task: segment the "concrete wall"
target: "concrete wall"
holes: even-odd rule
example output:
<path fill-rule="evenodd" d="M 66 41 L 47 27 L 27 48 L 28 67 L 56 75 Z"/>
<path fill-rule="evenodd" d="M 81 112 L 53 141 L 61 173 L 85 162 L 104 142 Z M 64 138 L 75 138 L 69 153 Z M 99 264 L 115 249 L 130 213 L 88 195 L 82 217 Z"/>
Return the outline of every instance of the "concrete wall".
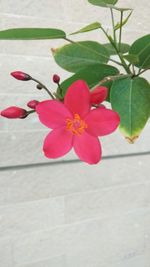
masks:
<path fill-rule="evenodd" d="M 2 119 L 0 121 L 0 217 L 0 267 L 146 267 L 150 267 L 150 208 L 149 155 L 112 158 L 104 160 L 96 166 L 90 166 L 74 161 L 75 155 L 71 152 L 65 159 L 73 161 L 55 164 L 45 158 L 42 153 L 42 145 L 43 139 L 48 130 L 40 124 L 34 115 L 25 120 L 13 121 Z M 9 72 L 16 70 L 22 70 L 45 82 L 49 87 L 56 89 L 51 80 L 54 73 L 58 73 L 64 79 L 70 75 L 58 67 L 51 56 L 50 48 L 63 44 L 61 40 L 53 41 L 0 41 L 0 109 L 13 105 L 19 105 L 24 106 L 31 99 L 45 99 L 47 95 L 35 90 L 33 82 L 23 83 L 11 78 Z M 107 10 L 93 7 L 85 0 L 54 0 L 28 0 L 24 1 L 14 0 L 0 0 L 0 28 L 4 29 L 12 27 L 51 27 L 62 28 L 68 33 L 76 30 L 90 22 L 99 21 L 109 28 L 110 17 Z M 129 24 L 125 28 L 124 41 L 132 42 L 149 31 L 149 14 L 150 4 L 148 0 L 138 1 L 120 0 L 120 5 L 131 7 L 135 10 Z M 150 125 L 147 125 L 140 138 L 134 145 L 128 145 L 119 132 L 102 139 L 103 151 L 103 156 L 137 153 L 150 150 L 149 133 Z M 99 32 L 94 32 L 74 37 L 75 40 L 94 39 L 104 43 L 104 36 Z"/>

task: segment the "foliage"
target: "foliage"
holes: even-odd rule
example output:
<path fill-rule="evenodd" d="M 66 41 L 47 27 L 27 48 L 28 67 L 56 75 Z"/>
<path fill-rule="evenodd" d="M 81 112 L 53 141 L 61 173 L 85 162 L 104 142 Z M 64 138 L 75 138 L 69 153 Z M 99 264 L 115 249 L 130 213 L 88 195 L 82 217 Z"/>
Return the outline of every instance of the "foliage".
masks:
<path fill-rule="evenodd" d="M 136 40 L 131 44 L 123 43 L 122 38 L 123 27 L 128 21 L 132 13 L 131 8 L 121 8 L 116 5 L 118 1 L 116 0 L 88 0 L 89 4 L 97 6 L 97 8 L 107 8 L 110 13 L 112 21 L 112 31 L 108 32 L 103 26 L 101 22 L 96 22 L 86 25 L 82 28 L 70 34 L 71 36 L 97 30 L 99 34 L 103 33 L 106 37 L 106 41 L 104 44 L 93 41 L 78 41 L 76 42 L 69 38 L 67 34 L 62 29 L 44 28 L 27 28 L 9 29 L 0 31 L 0 40 L 14 40 L 53 39 L 63 39 L 70 43 L 56 49 L 52 49 L 52 52 L 54 59 L 59 66 L 68 71 L 73 73 L 69 78 L 61 83 L 58 87 L 56 95 L 58 99 L 62 100 L 65 96 L 67 89 L 71 84 L 73 82 L 79 79 L 85 80 L 89 86 L 91 90 L 97 85 L 108 85 L 109 91 L 109 97 L 106 99 L 111 102 L 112 109 L 118 112 L 121 118 L 120 129 L 124 136 L 132 143 L 139 135 L 149 118 L 150 112 L 150 85 L 148 81 L 140 77 L 144 72 L 150 69 L 150 34 L 143 36 Z M 115 21 L 115 13 L 120 13 L 120 22 Z M 125 70 L 120 73 L 120 67 Z M 117 68 L 113 66 L 115 62 Z"/>

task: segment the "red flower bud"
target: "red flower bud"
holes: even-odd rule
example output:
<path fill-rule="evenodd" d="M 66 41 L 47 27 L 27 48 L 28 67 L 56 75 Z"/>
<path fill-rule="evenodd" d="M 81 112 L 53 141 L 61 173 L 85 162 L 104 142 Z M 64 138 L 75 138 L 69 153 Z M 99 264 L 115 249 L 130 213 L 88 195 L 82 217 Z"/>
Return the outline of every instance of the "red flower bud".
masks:
<path fill-rule="evenodd" d="M 36 105 L 40 102 L 36 100 L 32 100 L 28 102 L 27 105 L 29 108 L 34 109 L 36 108 Z"/>
<path fill-rule="evenodd" d="M 108 89 L 106 87 L 102 86 L 99 86 L 94 89 L 94 90 L 90 92 L 90 100 L 91 104 L 99 104 L 105 100 L 106 100 L 108 92 Z"/>
<path fill-rule="evenodd" d="M 58 84 L 60 81 L 60 77 L 56 74 L 54 74 L 53 77 L 53 82 Z"/>
<path fill-rule="evenodd" d="M 13 106 L 6 108 L 5 110 L 1 111 L 1 116 L 11 119 L 22 118 L 26 116 L 27 115 L 27 111 L 26 110 L 19 107 Z"/>
<path fill-rule="evenodd" d="M 12 72 L 11 74 L 15 79 L 25 81 L 31 80 L 31 76 L 21 71 L 14 71 L 16 72 Z"/>

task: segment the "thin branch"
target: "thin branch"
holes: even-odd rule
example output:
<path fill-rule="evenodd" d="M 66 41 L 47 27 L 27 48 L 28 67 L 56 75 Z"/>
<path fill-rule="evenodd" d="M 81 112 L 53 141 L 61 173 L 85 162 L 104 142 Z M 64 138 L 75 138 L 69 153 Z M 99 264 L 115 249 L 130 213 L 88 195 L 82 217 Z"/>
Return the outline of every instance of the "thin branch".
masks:
<path fill-rule="evenodd" d="M 115 24 L 114 17 L 113 10 L 114 9 L 110 8 L 111 14 L 112 24 L 113 28 L 113 32 L 114 40 L 115 44 L 117 44 L 116 33 L 115 28 Z"/>
<path fill-rule="evenodd" d="M 119 51 L 121 50 L 121 46 L 122 32 L 122 28 L 123 24 L 122 26 L 123 22 L 123 11 L 121 11 L 120 25 L 119 39 Z"/>
<path fill-rule="evenodd" d="M 105 83 L 105 82 L 117 80 L 119 79 L 132 77 L 132 75 L 126 74 L 128 75 L 120 74 L 119 75 L 109 76 L 104 78 L 104 79 L 100 81 L 101 82 L 97 84 L 100 85 L 101 85 Z"/>
<path fill-rule="evenodd" d="M 145 72 L 149 70 L 150 70 L 150 68 L 146 68 L 148 69 L 141 70 L 143 71 L 139 70 L 138 75 L 140 75 Z"/>
<path fill-rule="evenodd" d="M 66 37 L 64 39 L 69 42 L 73 44 L 76 44 L 76 42 Z"/>
<path fill-rule="evenodd" d="M 31 111 L 27 111 L 27 113 L 28 115 L 36 112 L 34 111 L 36 110 L 29 110 Z"/>
<path fill-rule="evenodd" d="M 55 98 L 53 95 L 46 86 L 36 79 L 32 77 L 31 76 L 31 80 L 35 81 L 35 82 L 41 86 L 49 95 L 52 99 L 56 99 Z"/>
<path fill-rule="evenodd" d="M 134 65 L 132 64 L 131 63 L 133 75 L 135 76 L 136 75 Z"/>
<path fill-rule="evenodd" d="M 124 66 L 124 68 L 128 74 L 131 74 L 131 72 L 129 68 L 121 54 L 120 54 L 116 45 L 111 37 L 111 35 L 110 37 L 102 26 L 101 28 L 107 38 L 114 48 L 116 50 L 117 54 L 121 61 L 122 62 L 118 64 L 121 65 L 123 68 Z"/>

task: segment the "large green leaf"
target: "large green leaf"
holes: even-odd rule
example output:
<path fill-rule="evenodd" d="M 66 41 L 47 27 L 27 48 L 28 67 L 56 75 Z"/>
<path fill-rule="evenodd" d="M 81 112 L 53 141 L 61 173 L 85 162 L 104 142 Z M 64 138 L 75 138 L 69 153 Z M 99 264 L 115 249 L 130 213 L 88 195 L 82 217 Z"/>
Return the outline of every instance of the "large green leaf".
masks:
<path fill-rule="evenodd" d="M 84 27 L 77 31 L 70 34 L 70 35 L 79 34 L 77 33 L 82 33 L 95 30 L 101 28 L 101 24 L 99 22 L 95 22 L 93 23 L 92 23 Z"/>
<path fill-rule="evenodd" d="M 76 72 L 83 68 L 87 67 L 85 66 L 93 65 L 97 63 L 101 64 L 102 63 L 107 63 L 109 59 L 109 54 L 106 48 L 102 45 L 96 42 L 90 41 L 81 41 L 83 42 L 72 43 L 74 44 L 69 44 L 57 49 L 53 50 L 52 50 L 56 63 L 63 68 L 68 71 L 72 72 Z"/>
<path fill-rule="evenodd" d="M 103 7 L 107 7 L 109 5 L 114 5 L 119 1 L 117 0 L 88 0 L 88 2 L 94 5 L 100 6 Z"/>
<path fill-rule="evenodd" d="M 136 138 L 137 138 L 144 127 L 150 115 L 150 86 L 148 82 L 144 79 L 139 77 L 132 79 L 130 78 L 117 80 L 113 82 L 113 84 L 111 88 L 110 100 L 112 105 L 112 108 L 118 112 L 120 116 L 121 120 L 120 129 L 123 134 L 128 140 L 130 143 L 134 142 Z"/>
<path fill-rule="evenodd" d="M 108 49 L 110 55 L 116 55 L 117 53 L 115 49 L 111 43 L 107 43 L 103 45 L 106 47 L 104 48 Z M 129 45 L 125 43 L 121 43 L 120 48 L 120 52 L 123 54 L 127 53 L 129 51 L 130 45 Z"/>
<path fill-rule="evenodd" d="M 106 77 L 116 75 L 120 72 L 116 69 L 116 68 L 110 65 L 100 64 L 94 64 L 96 65 L 89 66 L 84 69 L 81 70 L 63 82 L 62 82 L 60 86 L 62 90 L 62 93 L 61 93 L 59 88 L 58 87 L 57 93 L 60 98 L 63 98 L 69 86 L 75 81 L 81 79 L 86 81 L 90 88 L 92 88 L 95 86 L 102 80 Z M 110 83 L 107 83 L 107 85 L 110 85 Z"/>
<path fill-rule="evenodd" d="M 1 31 L 0 32 L 0 39 L 21 40 L 26 40 L 43 39 L 62 39 L 66 37 L 66 35 L 64 31 L 58 29 L 50 28 L 16 28 L 12 29 L 9 29 Z"/>
<path fill-rule="evenodd" d="M 140 38 L 133 43 L 130 48 L 129 53 L 129 54 L 133 55 L 131 54 L 138 56 L 139 60 L 140 61 L 136 64 L 135 65 L 140 68 L 143 69 L 145 69 L 150 68 L 150 34 L 149 34 L 147 35 L 146 35 Z"/>

